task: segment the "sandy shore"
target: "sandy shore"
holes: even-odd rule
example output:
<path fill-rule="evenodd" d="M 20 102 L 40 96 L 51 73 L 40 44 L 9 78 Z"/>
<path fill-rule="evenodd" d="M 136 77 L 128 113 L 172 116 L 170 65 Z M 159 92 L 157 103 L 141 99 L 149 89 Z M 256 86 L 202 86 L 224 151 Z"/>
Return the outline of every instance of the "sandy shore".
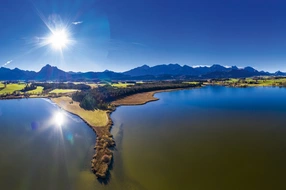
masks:
<path fill-rule="evenodd" d="M 157 98 L 153 96 L 157 93 L 166 92 L 167 92 L 179 90 L 184 90 L 182 89 L 170 89 L 166 90 L 159 90 L 155 91 L 147 92 L 136 94 L 129 96 L 123 98 L 112 102 L 111 104 L 115 106 L 122 106 L 127 105 L 125 106 L 132 105 L 142 105 L 147 103 L 150 102 L 160 100 Z"/>
<path fill-rule="evenodd" d="M 111 111 L 107 111 L 99 110 L 91 111 L 85 110 L 81 108 L 78 102 L 72 101 L 71 97 L 67 96 L 64 96 L 56 98 L 49 98 L 61 108 L 69 112 L 78 116 L 85 122 L 93 129 L 97 136 L 95 147 L 95 153 L 91 162 L 91 169 L 95 174 L 98 178 L 104 179 L 108 176 L 109 166 L 111 164 L 113 156 L 113 152 L 109 149 L 114 146 L 115 146 L 115 142 L 110 132 L 110 129 L 113 123 L 110 117 Z M 170 89 L 166 90 L 162 90 L 154 91 L 132 95 L 116 101 L 111 103 L 116 106 L 125 105 L 141 105 L 151 101 L 155 101 L 159 99 L 154 97 L 155 93 L 165 92 L 177 90 L 183 90 L 181 89 Z"/>
<path fill-rule="evenodd" d="M 97 110 L 93 111 L 89 111 L 85 110 L 80 107 L 78 102 L 74 102 L 70 97 L 64 96 L 65 97 L 53 98 L 50 99 L 60 107 L 65 110 L 80 117 L 84 121 L 94 130 L 97 136 L 96 143 L 94 148 L 96 153 L 95 153 L 91 162 L 91 169 L 95 174 L 98 178 L 106 178 L 108 171 L 109 166 L 112 160 L 113 154 L 109 148 L 114 146 L 115 144 L 113 137 L 110 132 L 110 129 L 112 125 L 112 121 L 110 118 L 110 111 Z"/>
<path fill-rule="evenodd" d="M 61 96 L 63 97 L 53 98 L 49 98 L 60 107 L 65 110 L 69 112 L 79 116 L 81 118 L 88 124 L 91 126 L 104 127 L 108 123 L 108 119 L 107 112 L 102 110 L 93 110 L 95 111 L 84 110 L 84 109 L 80 107 L 79 102 L 77 102 L 73 101 L 71 97 L 65 96 Z"/>

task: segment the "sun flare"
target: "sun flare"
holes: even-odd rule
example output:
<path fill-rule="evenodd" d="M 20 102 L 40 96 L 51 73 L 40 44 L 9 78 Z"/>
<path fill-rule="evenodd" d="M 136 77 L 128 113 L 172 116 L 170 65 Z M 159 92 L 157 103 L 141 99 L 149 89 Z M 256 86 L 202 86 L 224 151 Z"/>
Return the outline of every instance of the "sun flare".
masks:
<path fill-rule="evenodd" d="M 48 44 L 50 44 L 51 45 L 53 49 L 57 50 L 61 50 L 66 47 L 67 47 L 67 46 L 69 42 L 68 34 L 65 29 L 60 29 L 62 30 L 53 31 L 51 36 L 48 39 Z"/>
<path fill-rule="evenodd" d="M 54 116 L 54 122 L 59 126 L 61 126 L 63 124 L 64 120 L 64 114 L 61 112 L 57 112 Z"/>

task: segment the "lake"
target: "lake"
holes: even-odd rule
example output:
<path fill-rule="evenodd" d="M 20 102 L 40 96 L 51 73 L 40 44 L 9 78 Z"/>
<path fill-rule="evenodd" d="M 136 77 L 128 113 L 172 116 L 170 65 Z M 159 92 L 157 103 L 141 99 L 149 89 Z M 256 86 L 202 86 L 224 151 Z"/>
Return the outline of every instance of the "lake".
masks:
<path fill-rule="evenodd" d="M 256 88 L 234 88 L 214 86 L 208 86 L 199 89 L 183 90 L 155 94 L 161 100 L 138 106 L 121 106 L 111 116 L 114 123 L 112 130 L 117 145 L 114 151 L 114 162 L 112 166 L 110 179 L 108 184 L 102 184 L 98 182 L 90 171 L 90 161 L 93 154 L 93 147 L 95 143 L 95 135 L 91 129 L 77 117 L 65 112 L 58 116 L 59 108 L 46 99 L 10 100 L 0 101 L 0 189 L 80 189 L 87 190 L 96 189 L 100 190 L 111 189 L 156 189 L 230 190 L 254 190 L 285 189 L 284 177 L 286 166 L 285 162 L 286 158 L 286 88 L 274 88 L 270 87 Z"/>
<path fill-rule="evenodd" d="M 118 150 L 115 154 L 114 179 L 120 178 L 122 182 L 121 187 L 116 189 L 162 189 L 166 190 L 179 189 L 210 190 L 254 190 L 285 189 L 286 153 L 286 89 L 269 87 L 259 88 L 235 88 L 210 86 L 199 89 L 177 91 L 155 94 L 161 100 L 140 106 L 119 107 L 112 115 L 115 124 L 113 130 Z"/>
<path fill-rule="evenodd" d="M 59 108 L 48 100 L 44 99 L 23 99 L 19 100 L 0 100 L 0 189 L 18 190 L 57 189 L 79 189 L 88 182 L 90 188 L 96 181 L 90 171 L 90 161 L 94 153 L 93 149 L 96 137 L 94 132 L 81 120 L 77 117 L 65 112 L 61 112 Z"/>

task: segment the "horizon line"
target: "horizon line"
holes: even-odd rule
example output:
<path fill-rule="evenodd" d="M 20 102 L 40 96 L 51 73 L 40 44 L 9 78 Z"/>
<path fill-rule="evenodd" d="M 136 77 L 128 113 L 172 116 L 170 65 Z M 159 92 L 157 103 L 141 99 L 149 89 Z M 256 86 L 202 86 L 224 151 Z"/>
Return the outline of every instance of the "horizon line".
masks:
<path fill-rule="evenodd" d="M 10 68 L 2 66 L 0 68 L 3 68 L 11 70 L 19 69 L 19 70 L 35 72 L 40 72 L 42 68 L 46 67 L 47 66 L 56 67 L 56 68 L 61 70 L 65 72 L 83 73 L 90 72 L 102 72 L 109 71 L 117 73 L 123 73 L 140 67 L 147 66 L 150 68 L 163 65 L 178 65 L 181 67 L 187 66 L 192 68 L 194 69 L 198 68 L 202 68 L 206 67 L 209 68 L 216 65 L 221 66 L 225 68 L 229 68 L 229 69 L 233 67 L 237 67 L 239 69 L 244 69 L 248 67 L 250 67 L 258 71 L 259 72 L 263 72 L 274 73 L 279 72 L 283 72 L 285 71 L 278 70 L 274 72 L 265 71 L 263 70 L 259 70 L 254 67 L 251 66 L 239 67 L 235 65 L 231 66 L 227 65 L 216 64 L 208 65 L 185 65 L 187 64 L 182 65 L 177 63 L 171 63 L 167 64 L 160 64 L 152 66 L 146 65 L 148 64 L 143 64 L 143 65 L 131 68 L 125 71 L 115 71 L 106 69 L 102 71 L 96 71 L 92 70 L 86 71 L 67 71 L 62 69 L 57 66 L 56 66 L 49 64 L 44 65 L 39 71 L 33 70 L 27 70 L 16 67 L 12 68 Z"/>

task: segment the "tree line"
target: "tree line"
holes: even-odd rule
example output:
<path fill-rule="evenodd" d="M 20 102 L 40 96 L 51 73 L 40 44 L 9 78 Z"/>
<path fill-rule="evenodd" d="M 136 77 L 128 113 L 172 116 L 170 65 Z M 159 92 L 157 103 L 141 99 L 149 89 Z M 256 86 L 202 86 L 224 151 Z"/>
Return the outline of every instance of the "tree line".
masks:
<path fill-rule="evenodd" d="M 33 84 L 26 84 L 25 88 L 20 91 L 22 92 L 26 92 L 31 90 L 35 90 L 37 87 L 37 85 L 36 85 L 32 83 Z"/>
<path fill-rule="evenodd" d="M 88 110 L 101 109 L 107 109 L 109 104 L 113 101 L 127 96 L 135 94 L 144 92 L 148 92 L 158 90 L 165 90 L 170 89 L 187 88 L 201 86 L 201 83 L 195 84 L 191 84 L 179 82 L 169 82 L 163 81 L 165 82 L 157 82 L 138 84 L 133 85 L 126 88 L 115 88 L 109 85 L 104 86 L 84 91 L 77 92 L 72 95 L 72 99 L 75 101 L 80 102 L 80 106 L 84 109 Z"/>

